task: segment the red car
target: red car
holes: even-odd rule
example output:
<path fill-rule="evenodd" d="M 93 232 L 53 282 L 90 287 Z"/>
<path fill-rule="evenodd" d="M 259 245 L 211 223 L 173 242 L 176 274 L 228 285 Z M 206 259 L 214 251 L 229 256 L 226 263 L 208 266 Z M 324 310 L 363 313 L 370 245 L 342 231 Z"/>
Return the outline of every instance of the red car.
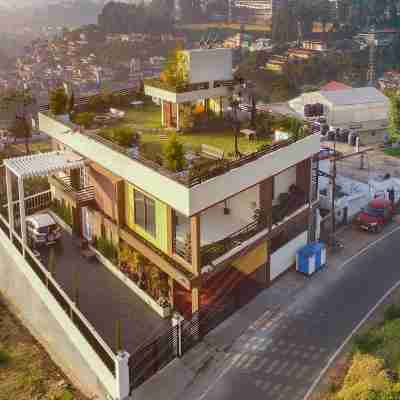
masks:
<path fill-rule="evenodd" d="M 360 212 L 356 218 L 355 223 L 362 229 L 371 232 L 379 233 L 388 222 L 392 220 L 394 213 L 394 208 L 392 204 L 389 200 L 381 199 L 374 199 L 369 203 L 367 207 Z"/>

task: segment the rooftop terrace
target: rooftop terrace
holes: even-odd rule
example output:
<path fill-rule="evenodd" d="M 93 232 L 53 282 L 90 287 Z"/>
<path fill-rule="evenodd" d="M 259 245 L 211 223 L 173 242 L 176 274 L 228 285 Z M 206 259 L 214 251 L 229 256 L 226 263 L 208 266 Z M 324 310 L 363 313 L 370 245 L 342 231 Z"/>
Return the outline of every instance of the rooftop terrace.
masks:
<path fill-rule="evenodd" d="M 208 129 L 199 131 L 188 129 L 177 134 L 178 140 L 183 146 L 185 160 L 183 169 L 179 171 L 171 171 L 166 165 L 164 154 L 169 138 L 175 131 L 161 127 L 161 108 L 154 104 L 145 103 L 141 106 L 134 106 L 119 109 L 120 113 L 118 116 L 108 113 L 92 115 L 92 122 L 89 129 L 81 129 L 81 134 L 90 138 L 130 158 L 135 160 L 188 187 L 194 186 L 215 176 L 221 175 L 232 168 L 236 168 L 280 148 L 287 146 L 308 135 L 303 132 L 297 135 L 289 134 L 289 140 L 274 141 L 272 136 L 261 136 L 251 140 L 242 134 L 238 135 L 236 141 L 234 131 L 230 123 L 223 122 L 219 128 L 214 126 Z M 46 115 L 52 117 L 67 127 L 73 132 L 78 130 L 77 125 L 48 113 Z M 204 152 L 204 145 L 220 156 L 214 158 Z M 240 153 L 236 153 L 236 145 Z"/>

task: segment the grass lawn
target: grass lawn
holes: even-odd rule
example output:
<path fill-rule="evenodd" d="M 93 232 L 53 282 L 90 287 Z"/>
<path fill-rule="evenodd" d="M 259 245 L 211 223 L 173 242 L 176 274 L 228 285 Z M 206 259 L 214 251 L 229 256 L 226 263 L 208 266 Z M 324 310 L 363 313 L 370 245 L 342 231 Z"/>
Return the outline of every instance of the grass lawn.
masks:
<path fill-rule="evenodd" d="M 215 147 L 219 149 L 224 150 L 225 158 L 232 156 L 228 153 L 233 153 L 235 148 L 235 141 L 233 131 L 226 130 L 228 131 L 217 132 L 197 133 L 183 133 L 178 135 L 179 141 L 194 151 L 200 151 L 202 143 Z M 152 152 L 160 154 L 162 152 L 166 142 L 161 142 L 158 134 L 152 133 L 143 133 L 141 136 L 141 143 L 144 145 L 146 152 Z M 270 139 L 264 139 L 249 141 L 245 136 L 240 136 L 238 142 L 239 152 L 246 154 L 254 152 L 262 145 L 271 143 Z"/>
<path fill-rule="evenodd" d="M 194 151 L 200 151 L 202 143 L 224 150 L 226 159 L 230 157 L 229 153 L 234 153 L 235 143 L 234 135 L 232 130 L 223 130 L 221 131 L 216 131 L 193 133 L 182 133 L 178 134 L 179 139 L 186 147 Z M 161 110 L 159 106 L 152 104 L 147 104 L 143 107 L 139 108 L 129 108 L 125 110 L 126 116 L 115 125 L 109 128 L 126 127 L 136 127 L 140 132 L 140 127 L 145 128 L 161 128 Z M 149 132 L 143 131 L 141 134 L 141 142 L 146 153 L 157 154 L 162 154 L 166 141 L 160 141 L 160 134 L 156 132 Z M 238 142 L 240 152 L 246 154 L 256 151 L 261 145 L 271 143 L 270 139 L 263 139 L 252 141 L 241 135 Z"/>
<path fill-rule="evenodd" d="M 6 308 L 0 296 L 0 400 L 26 400 L 30 399 L 53 400 L 85 400 L 86 398 L 72 387 L 61 372 L 54 364 L 45 351 L 28 332 L 13 316 Z"/>
<path fill-rule="evenodd" d="M 115 125 L 112 126 L 114 127 L 129 126 L 136 125 L 140 126 L 144 128 L 161 128 L 161 109 L 159 106 L 151 104 L 146 104 L 142 107 L 136 107 L 138 108 L 131 107 L 123 110 L 126 112 L 126 116 Z"/>
<path fill-rule="evenodd" d="M 385 154 L 389 156 L 398 157 L 400 157 L 400 149 L 398 148 L 386 148 L 384 151 Z"/>

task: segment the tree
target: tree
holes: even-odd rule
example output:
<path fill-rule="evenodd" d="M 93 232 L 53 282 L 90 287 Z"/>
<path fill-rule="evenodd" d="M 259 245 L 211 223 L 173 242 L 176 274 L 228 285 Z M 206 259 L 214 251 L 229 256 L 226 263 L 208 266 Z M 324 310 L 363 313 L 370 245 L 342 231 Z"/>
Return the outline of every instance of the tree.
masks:
<path fill-rule="evenodd" d="M 179 142 L 176 134 L 172 134 L 168 140 L 167 144 L 164 151 L 165 162 L 168 169 L 175 172 L 178 172 L 183 170 L 185 163 L 183 144 Z"/>
<path fill-rule="evenodd" d="M 24 139 L 25 142 L 26 154 L 29 154 L 30 152 L 29 142 L 32 136 L 32 129 L 31 125 L 27 120 L 25 115 L 21 116 L 17 116 L 15 121 L 14 124 L 11 129 L 11 133 L 14 137 L 15 138 L 19 138 Z"/>
<path fill-rule="evenodd" d="M 66 113 L 68 109 L 68 97 L 63 87 L 60 87 L 51 92 L 50 97 L 50 108 L 51 112 L 55 115 L 61 115 Z"/>
<path fill-rule="evenodd" d="M 74 118 L 74 122 L 79 125 L 82 126 L 87 129 L 91 126 L 94 120 L 95 114 L 90 112 L 84 112 L 77 114 Z"/>
<path fill-rule="evenodd" d="M 389 131 L 391 138 L 397 140 L 400 136 L 400 96 L 398 92 L 385 92 L 389 97 L 390 104 L 389 121 Z"/>
<path fill-rule="evenodd" d="M 181 43 L 179 43 L 176 48 L 172 50 L 169 54 L 164 68 L 163 75 L 166 82 L 170 85 L 174 87 L 178 87 L 186 82 L 187 82 L 187 66 L 184 54 L 182 53 L 183 47 Z"/>

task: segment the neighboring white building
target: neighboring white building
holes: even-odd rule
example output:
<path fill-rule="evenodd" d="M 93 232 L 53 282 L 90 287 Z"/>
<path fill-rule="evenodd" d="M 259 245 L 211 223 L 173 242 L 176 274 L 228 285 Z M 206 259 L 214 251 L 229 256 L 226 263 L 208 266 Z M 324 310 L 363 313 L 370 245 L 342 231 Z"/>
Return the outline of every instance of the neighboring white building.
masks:
<path fill-rule="evenodd" d="M 260 21 L 271 20 L 276 10 L 280 8 L 283 4 L 283 0 L 237 0 L 233 2 L 236 9 L 235 12 L 240 19 L 252 21 Z"/>
<path fill-rule="evenodd" d="M 327 119 L 327 123 L 334 128 L 340 128 L 352 130 L 360 135 L 361 144 L 370 144 L 383 142 L 385 134 L 388 128 L 389 101 L 387 97 L 375 88 L 371 87 L 362 87 L 343 90 L 329 91 L 322 91 L 305 93 L 289 102 L 290 107 L 300 114 L 304 115 L 304 105 L 310 104 L 320 103 L 324 105 L 324 114 Z"/>

